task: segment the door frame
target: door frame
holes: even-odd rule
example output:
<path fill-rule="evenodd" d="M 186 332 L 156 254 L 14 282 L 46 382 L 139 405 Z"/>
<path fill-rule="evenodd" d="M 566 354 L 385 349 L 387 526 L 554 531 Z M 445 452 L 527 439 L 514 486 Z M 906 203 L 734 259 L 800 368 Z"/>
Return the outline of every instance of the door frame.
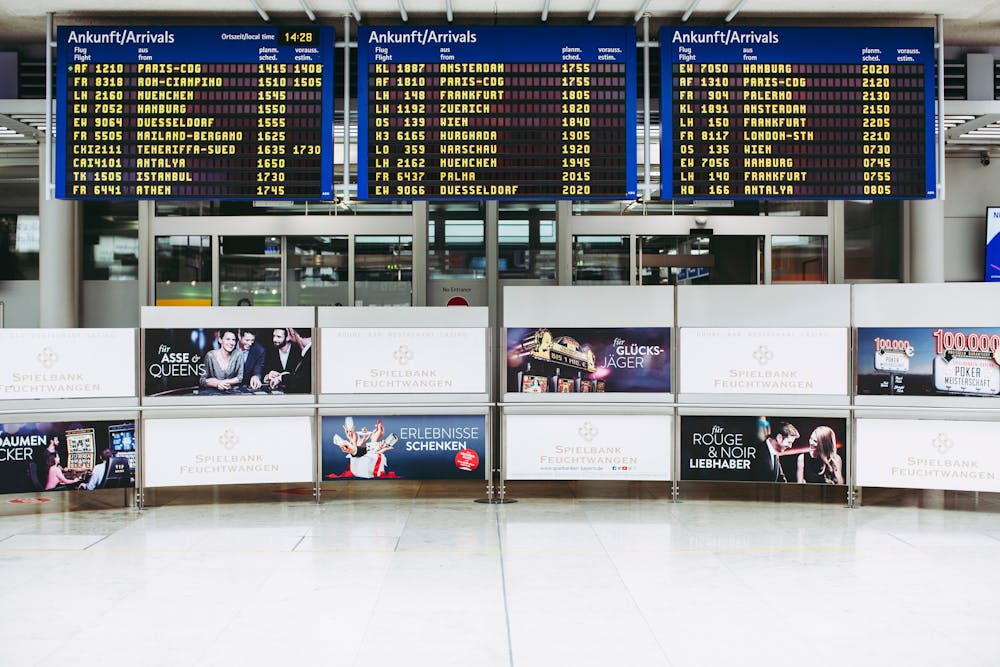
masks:
<path fill-rule="evenodd" d="M 763 284 L 771 284 L 772 236 L 822 236 L 827 238 L 827 283 L 842 281 L 842 241 L 843 225 L 834 224 L 843 207 L 830 202 L 827 216 L 792 216 L 772 215 L 768 216 L 684 215 L 569 215 L 565 221 L 560 216 L 558 234 L 568 236 L 567 243 L 571 245 L 574 235 L 627 235 L 631 237 L 632 265 L 629 284 L 637 286 L 637 236 L 683 236 L 710 230 L 714 236 L 732 235 L 737 236 L 760 236 L 764 238 L 764 265 Z M 571 275 L 571 252 L 560 256 L 560 275 Z M 560 279 L 560 284 L 571 284 Z"/>

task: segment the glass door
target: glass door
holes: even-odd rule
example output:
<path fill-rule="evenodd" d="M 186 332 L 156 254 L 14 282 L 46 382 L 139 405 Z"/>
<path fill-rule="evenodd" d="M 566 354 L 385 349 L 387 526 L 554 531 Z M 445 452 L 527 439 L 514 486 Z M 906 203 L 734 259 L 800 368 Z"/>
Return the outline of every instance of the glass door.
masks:
<path fill-rule="evenodd" d="M 158 306 L 212 306 L 212 251 L 211 236 L 171 235 L 155 237 L 155 291 L 154 304 Z"/>
<path fill-rule="evenodd" d="M 219 292 L 218 305 L 223 306 L 282 306 L 281 283 L 281 238 L 274 236 L 220 236 Z"/>
<path fill-rule="evenodd" d="M 751 235 L 739 236 L 703 234 L 692 234 L 680 236 L 638 236 L 637 241 L 637 263 L 638 283 L 642 285 L 729 284 L 762 284 L 764 274 L 764 237 Z"/>
<path fill-rule="evenodd" d="M 354 260 L 355 264 L 355 306 L 410 306 L 412 302 L 413 236 L 378 236 L 356 236 Z"/>

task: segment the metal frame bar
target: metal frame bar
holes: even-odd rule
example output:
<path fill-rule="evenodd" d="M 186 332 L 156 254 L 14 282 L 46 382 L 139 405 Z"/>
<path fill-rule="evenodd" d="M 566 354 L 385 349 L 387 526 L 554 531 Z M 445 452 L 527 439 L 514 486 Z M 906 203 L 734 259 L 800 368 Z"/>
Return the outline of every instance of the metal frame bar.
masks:
<path fill-rule="evenodd" d="M 143 433 L 145 421 L 141 408 L 142 397 L 144 392 L 142 374 L 136 373 L 136 395 L 139 399 L 139 408 L 136 415 L 135 433 L 136 439 L 136 454 L 137 458 L 135 488 L 135 500 L 140 511 L 144 509 L 146 500 L 145 487 L 146 458 L 145 449 L 145 434 Z M 136 359 L 141 360 L 145 358 L 145 337 L 139 329 L 136 336 Z"/>
<path fill-rule="evenodd" d="M 682 22 L 686 22 L 690 17 L 694 11 L 697 7 L 701 0 L 692 0 L 682 16 L 681 19 Z"/>
<path fill-rule="evenodd" d="M 322 486 L 322 449 L 323 445 L 322 438 L 322 417 L 319 410 L 314 410 L 312 417 L 313 443 L 313 491 L 314 499 L 317 504 L 321 504 Z M 321 339 L 315 335 L 318 330 L 318 326 L 314 332 L 314 338 Z"/>
<path fill-rule="evenodd" d="M 428 305 L 428 281 L 427 276 L 428 236 L 429 202 L 425 201 L 414 201 L 412 205 L 412 234 L 411 305 L 419 307 Z"/>
<path fill-rule="evenodd" d="M 854 308 L 854 290 L 852 289 L 850 294 L 852 319 L 849 335 L 848 368 L 848 388 L 852 396 L 850 416 L 848 420 L 845 447 L 846 453 L 849 458 L 845 479 L 848 488 L 847 495 L 847 507 L 853 509 L 858 506 L 857 468 L 856 423 L 857 419 L 853 397 L 857 395 L 856 372 L 857 327 L 854 326 L 853 318 Z"/>
<path fill-rule="evenodd" d="M 287 235 L 278 236 L 281 250 L 281 256 L 279 265 L 280 295 L 280 303 L 284 306 L 288 304 L 288 251 L 289 247 Z"/>
<path fill-rule="evenodd" d="M 640 7 L 634 16 L 634 22 L 637 23 L 642 18 L 652 0 L 644 0 L 643 4 Z M 648 35 L 645 40 L 648 42 Z"/>
<path fill-rule="evenodd" d="M 404 23 L 408 21 L 408 15 L 404 5 L 403 0 L 398 0 L 398 4 L 400 12 L 401 19 Z"/>
<path fill-rule="evenodd" d="M 595 17 L 598 8 L 601 0 L 593 0 L 593 2 L 587 18 L 587 22 L 592 22 Z"/>
<path fill-rule="evenodd" d="M 212 263 L 211 268 L 212 297 L 211 299 L 213 308 L 220 306 L 221 284 L 221 262 L 222 264 L 221 249 L 222 246 L 221 237 L 226 234 L 220 233 L 212 233 L 210 237 Z"/>
<path fill-rule="evenodd" d="M 303 9 L 306 15 L 310 22 L 316 22 L 316 18 L 315 14 L 311 8 L 308 4 L 306 0 L 299 0 L 299 3 Z"/>
<path fill-rule="evenodd" d="M 348 0 L 348 4 L 355 19 L 360 25 L 361 22 L 361 15 L 359 10 L 356 4 L 355 0 Z"/>
<path fill-rule="evenodd" d="M 350 122 L 350 111 L 351 107 L 350 96 L 350 16 L 344 15 L 344 44 L 343 48 L 344 58 L 344 67 L 343 71 L 344 81 L 344 126 L 343 149 L 343 161 L 344 165 L 342 202 L 350 202 Z"/>
<path fill-rule="evenodd" d="M 146 200 L 138 202 L 138 215 L 139 227 L 138 231 L 139 251 L 138 259 L 139 263 L 138 297 L 138 305 L 141 313 L 141 307 L 155 305 L 155 283 L 154 260 L 155 256 L 154 237 L 152 221 L 155 213 L 155 204 L 151 201 Z"/>
<path fill-rule="evenodd" d="M 448 22 L 451 23 L 453 22 L 453 17 L 452 0 L 446 0 L 446 17 Z"/>
<path fill-rule="evenodd" d="M 10 116 L 0 113 L 0 124 L 8 129 L 16 132 L 30 138 L 41 141 L 44 136 L 43 132 L 39 129 L 24 123 Z"/>
<path fill-rule="evenodd" d="M 638 235 L 634 233 L 628 234 L 629 244 L 629 280 L 628 284 L 632 286 L 642 285 L 638 275 L 639 270 L 638 255 L 637 249 L 638 247 Z"/>
<path fill-rule="evenodd" d="M 254 7 L 260 16 L 262 20 L 266 22 L 270 22 L 270 18 L 268 14 L 262 7 L 257 0 L 249 0 Z"/>
<path fill-rule="evenodd" d="M 937 53 L 937 113 L 938 129 L 937 182 L 937 197 L 943 201 L 945 197 L 945 148 L 946 134 L 944 126 L 944 45 L 943 20 L 942 14 L 936 14 L 936 35 L 935 46 Z"/>
<path fill-rule="evenodd" d="M 347 272 L 348 288 L 348 305 L 352 306 L 356 305 L 356 288 L 355 284 L 356 276 L 356 269 L 355 256 L 356 248 L 355 233 L 348 234 L 348 268 Z"/>
<path fill-rule="evenodd" d="M 545 0 L 542 11 L 541 18 L 541 22 L 546 22 L 548 17 L 549 10 L 550 4 L 550 0 Z"/>
<path fill-rule="evenodd" d="M 46 202 L 54 197 L 54 141 L 55 133 L 53 125 L 52 101 L 53 69 L 52 57 L 55 46 L 53 33 L 54 25 L 54 13 L 49 11 L 46 15 L 46 69 L 45 84 L 46 88 L 45 103 L 45 132 L 47 141 L 45 155 L 45 194 Z"/>
<path fill-rule="evenodd" d="M 964 134 L 970 134 L 979 129 L 992 125 L 1000 120 L 1000 115 L 991 113 L 982 115 L 973 119 L 952 127 L 944 132 L 946 140 L 962 140 Z M 939 132 L 943 128 L 939 127 Z"/>
<path fill-rule="evenodd" d="M 644 165 L 642 201 L 647 202 L 651 199 L 652 183 L 651 185 L 650 126 L 651 122 L 650 109 L 651 102 L 650 97 L 650 57 L 649 34 L 649 17 L 647 13 L 643 18 L 643 56 L 644 60 L 643 95 L 643 133 Z"/>
<path fill-rule="evenodd" d="M 484 235 L 487 273 L 486 277 L 487 285 L 487 300 L 490 310 L 490 320 L 495 319 L 499 304 L 499 294 L 498 290 L 499 280 L 498 272 L 499 258 L 499 201 L 495 200 L 485 202 L 484 211 Z M 495 323 L 491 321 L 491 325 Z"/>
<path fill-rule="evenodd" d="M 557 264 L 556 281 L 557 285 L 572 285 L 573 223 L 572 202 L 567 200 L 561 200 L 556 203 L 556 258 Z"/>
<path fill-rule="evenodd" d="M 740 0 L 736 6 L 731 10 L 724 20 L 727 23 L 731 21 L 737 14 L 742 8 L 745 4 L 747 0 Z"/>
<path fill-rule="evenodd" d="M 680 416 L 676 398 L 680 389 L 679 383 L 680 379 L 679 364 L 671 362 L 670 390 L 674 397 L 671 414 L 673 421 L 671 454 L 672 458 L 670 472 L 671 502 L 676 503 L 680 502 L 680 490 L 679 481 L 681 465 L 680 448 L 681 437 L 680 424 Z M 673 323 L 670 333 L 671 354 L 673 359 L 679 359 L 680 351 L 679 321 L 678 288 L 675 284 L 673 290 Z"/>

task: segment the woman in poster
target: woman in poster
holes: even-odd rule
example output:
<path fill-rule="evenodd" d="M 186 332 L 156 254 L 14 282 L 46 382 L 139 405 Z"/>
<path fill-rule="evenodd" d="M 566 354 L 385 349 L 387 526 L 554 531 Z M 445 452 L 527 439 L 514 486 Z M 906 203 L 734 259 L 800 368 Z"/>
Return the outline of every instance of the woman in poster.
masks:
<path fill-rule="evenodd" d="M 833 429 L 827 426 L 819 426 L 813 430 L 809 438 L 809 452 L 798 455 L 797 462 L 797 483 L 833 484 L 844 485 L 843 470 L 843 461 L 837 453 L 836 438 Z"/>
<path fill-rule="evenodd" d="M 210 350 L 205 354 L 204 369 L 199 383 L 202 388 L 216 389 L 220 391 L 228 391 L 242 383 L 244 358 L 242 354 L 236 352 L 237 334 L 235 330 L 226 329 L 221 332 L 220 345 L 219 349 Z"/>
<path fill-rule="evenodd" d="M 79 484 L 83 480 L 71 480 L 66 477 L 60 464 L 60 459 L 58 454 L 50 454 L 47 459 L 48 469 L 47 481 L 45 485 L 45 490 L 58 490 Z"/>
<path fill-rule="evenodd" d="M 54 454 L 58 454 L 57 448 L 59 443 L 59 436 L 53 436 L 49 441 L 47 446 L 35 453 L 36 474 L 38 482 L 43 488 L 47 485 L 50 462 L 50 457 Z"/>

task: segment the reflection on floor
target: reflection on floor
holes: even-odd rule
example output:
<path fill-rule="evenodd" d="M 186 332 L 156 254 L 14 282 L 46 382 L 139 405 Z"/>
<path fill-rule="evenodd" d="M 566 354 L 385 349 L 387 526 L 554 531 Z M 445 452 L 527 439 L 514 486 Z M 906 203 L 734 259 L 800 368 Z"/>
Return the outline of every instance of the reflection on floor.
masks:
<path fill-rule="evenodd" d="M 32 497 L 0 497 L 0 609 L 0 665 L 162 665 L 460 665 L 464 666 L 661 665 L 999 665 L 1000 496 L 865 489 L 861 508 L 847 509 L 844 490 L 756 485 L 682 485 L 681 502 L 670 502 L 670 485 L 643 483 L 508 483 L 508 495 L 520 502 L 505 505 L 473 503 L 484 494 L 483 484 L 347 482 L 325 486 L 318 505 L 307 487 L 238 487 L 149 491 L 147 509 L 122 508 L 122 492 L 52 494 L 48 503 L 22 502 Z"/>

